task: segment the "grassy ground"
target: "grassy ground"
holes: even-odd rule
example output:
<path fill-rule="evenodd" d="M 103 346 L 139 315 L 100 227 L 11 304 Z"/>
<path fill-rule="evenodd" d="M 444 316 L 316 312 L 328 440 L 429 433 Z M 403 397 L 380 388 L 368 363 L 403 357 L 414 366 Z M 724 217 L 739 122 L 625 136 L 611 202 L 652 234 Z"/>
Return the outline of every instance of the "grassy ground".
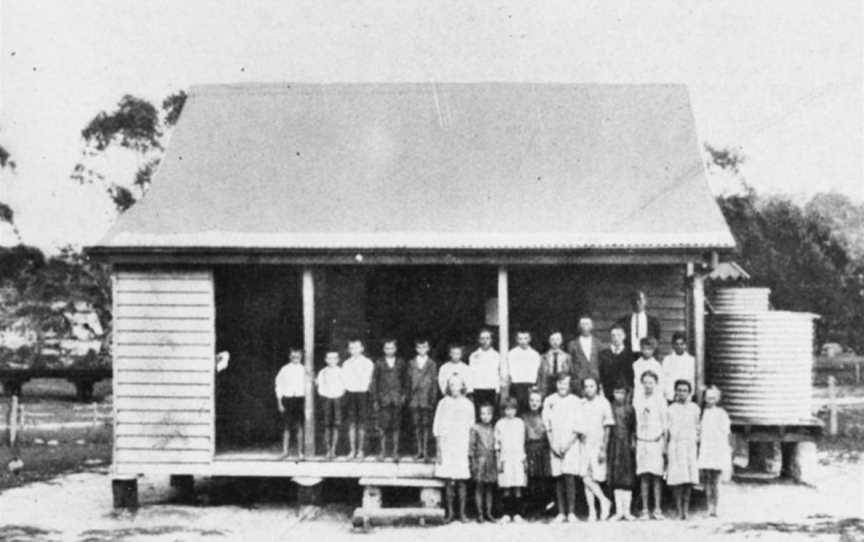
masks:
<path fill-rule="evenodd" d="M 110 464 L 112 444 L 110 420 L 102 419 L 111 412 L 111 404 L 105 400 L 110 391 L 110 382 L 99 383 L 95 391 L 96 404 L 84 404 L 75 402 L 75 388 L 71 383 L 54 379 L 38 379 L 25 384 L 20 402 L 23 410 L 23 427 L 19 432 L 16 451 L 8 448 L 8 434 L 5 429 L 0 432 L 3 444 L 0 448 L 0 492 L 8 488 L 21 486 L 35 481 L 46 480 L 64 473 L 104 468 Z M 57 428 L 50 430 L 39 428 L 40 424 L 51 423 L 94 423 L 94 416 L 98 425 L 89 427 Z M 16 453 L 25 462 L 20 474 L 12 474 L 6 467 Z M 4 397 L 0 402 L 0 425 L 5 425 L 9 408 L 8 399 Z"/>

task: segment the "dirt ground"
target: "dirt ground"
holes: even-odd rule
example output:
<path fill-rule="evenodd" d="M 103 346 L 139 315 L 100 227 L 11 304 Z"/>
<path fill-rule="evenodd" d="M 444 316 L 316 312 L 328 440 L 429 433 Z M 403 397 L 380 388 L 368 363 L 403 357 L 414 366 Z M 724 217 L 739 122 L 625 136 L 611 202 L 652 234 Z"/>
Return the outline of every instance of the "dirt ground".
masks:
<path fill-rule="evenodd" d="M 113 512 L 110 477 L 105 463 L 94 465 L 87 459 L 106 459 L 110 451 L 110 432 L 103 429 L 61 430 L 52 436 L 60 442 L 54 447 L 47 444 L 52 435 L 26 428 L 23 439 L 27 460 L 24 474 L 13 478 L 5 472 L 5 460 L 0 467 L 0 541 L 71 541 L 75 542 L 237 540 L 324 540 L 331 542 L 374 536 L 376 541 L 455 542 L 489 536 L 506 541 L 583 537 L 587 540 L 622 541 L 652 540 L 709 542 L 715 540 L 799 541 L 864 541 L 864 407 L 849 404 L 841 410 L 840 434 L 820 443 L 819 462 L 810 486 L 785 483 L 725 483 L 721 490 L 721 518 L 710 520 L 698 506 L 690 522 L 679 521 L 556 525 L 543 522 L 508 525 L 453 524 L 441 527 L 376 528 L 371 535 L 352 531 L 349 519 L 352 508 L 360 500 L 358 488 L 336 488 L 331 493 L 342 503 L 319 508 L 296 508 L 290 484 L 272 483 L 261 492 L 259 486 L 239 484 L 253 504 L 239 504 L 236 490 L 225 499 L 225 488 L 212 482 L 210 491 L 199 491 L 199 506 L 173 504 L 167 478 L 143 479 L 138 482 L 142 508 L 136 512 Z M 71 421 L 88 418 L 88 408 L 73 403 L 66 393 L 55 394 L 47 387 L 24 398 L 28 409 L 34 416 Z M 853 395 L 860 390 L 844 390 L 844 395 Z M 0 446 L 0 457 L 9 450 Z"/>
<path fill-rule="evenodd" d="M 166 479 L 143 479 L 138 483 L 142 508 L 135 512 L 112 512 L 109 474 L 105 471 L 71 474 L 5 491 L 0 498 L 0 540 L 69 541 L 77 542 L 207 540 L 323 540 L 335 542 L 371 535 L 353 532 L 349 520 L 350 507 L 344 505 L 299 509 L 286 502 L 264 502 L 251 506 L 229 505 L 184 506 L 170 503 L 171 493 Z M 601 540 L 663 540 L 667 541 L 756 540 L 764 541 L 825 540 L 851 541 L 864 540 L 864 462 L 838 460 L 824 452 L 812 486 L 783 483 L 763 484 L 726 483 L 721 489 L 721 518 L 709 519 L 698 509 L 691 521 L 579 524 L 527 523 L 520 525 L 453 524 L 441 527 L 376 528 L 372 535 L 376 540 L 455 541 L 494 537 L 499 540 L 548 539 L 575 536 Z"/>

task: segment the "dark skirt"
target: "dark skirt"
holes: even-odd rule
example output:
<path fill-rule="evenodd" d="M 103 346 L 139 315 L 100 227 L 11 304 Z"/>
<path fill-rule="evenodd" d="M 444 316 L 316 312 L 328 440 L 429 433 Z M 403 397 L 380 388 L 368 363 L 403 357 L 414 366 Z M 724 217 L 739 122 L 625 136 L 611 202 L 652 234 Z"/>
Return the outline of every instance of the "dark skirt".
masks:
<path fill-rule="evenodd" d="M 529 478 L 546 478 L 551 477 L 550 454 L 548 440 L 544 439 L 538 439 L 536 440 L 528 440 L 525 445 L 527 468 L 527 474 Z"/>
<path fill-rule="evenodd" d="M 635 481 L 635 458 L 634 453 L 630 446 L 630 442 L 624 439 L 618 438 L 613 433 L 610 437 L 607 456 L 607 482 L 609 487 L 613 489 L 629 489 L 633 488 Z"/>
<path fill-rule="evenodd" d="M 489 453 L 482 453 L 475 455 L 471 464 L 471 477 L 475 482 L 490 483 L 496 483 L 498 479 L 498 473 L 497 464 L 494 451 L 489 450 Z"/>

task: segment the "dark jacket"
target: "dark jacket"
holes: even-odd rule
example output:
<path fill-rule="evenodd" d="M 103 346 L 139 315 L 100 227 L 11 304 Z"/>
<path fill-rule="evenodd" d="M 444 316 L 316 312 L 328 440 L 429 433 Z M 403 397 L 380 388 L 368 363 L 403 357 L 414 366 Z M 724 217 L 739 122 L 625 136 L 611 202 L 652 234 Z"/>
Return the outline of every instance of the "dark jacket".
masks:
<path fill-rule="evenodd" d="M 403 405 L 405 401 L 407 384 L 406 379 L 406 370 L 405 363 L 402 359 L 397 357 L 392 368 L 389 367 L 387 363 L 383 358 L 376 361 L 371 382 L 370 388 L 372 400 L 375 406 L 399 406 Z"/>
<path fill-rule="evenodd" d="M 601 384 L 603 389 L 604 394 L 610 402 L 613 401 L 613 395 L 614 387 L 620 383 L 628 390 L 628 396 L 632 388 L 634 379 L 633 364 L 635 357 L 633 353 L 625 346 L 619 354 L 615 355 L 609 347 L 600 352 L 600 363 L 599 368 Z"/>
<path fill-rule="evenodd" d="M 582 380 L 587 377 L 599 378 L 599 355 L 601 348 L 600 340 L 592 335 L 592 344 L 590 356 L 586 357 L 578 338 L 571 340 L 568 344 L 568 352 L 571 356 L 573 368 L 572 373 L 574 388 L 581 396 Z"/>
<path fill-rule="evenodd" d="M 415 357 L 408 364 L 407 372 L 408 390 L 408 406 L 414 408 L 435 408 L 437 401 L 437 393 L 438 389 L 437 376 L 437 364 L 430 356 L 422 369 L 418 369 Z"/>
<path fill-rule="evenodd" d="M 544 397 L 547 395 L 555 392 L 555 381 L 559 373 L 566 373 L 572 376 L 573 368 L 571 357 L 566 351 L 561 351 L 558 358 L 559 372 L 555 372 L 553 352 L 550 350 L 542 355 L 538 373 L 538 378 L 537 385 Z"/>
<path fill-rule="evenodd" d="M 647 332 L 649 337 L 654 337 L 659 343 L 661 334 L 661 328 L 659 320 L 655 317 L 646 314 L 647 320 Z M 616 322 L 619 325 L 624 329 L 626 337 L 625 342 L 625 348 L 631 351 L 631 323 L 633 315 L 632 313 L 623 317 Z"/>

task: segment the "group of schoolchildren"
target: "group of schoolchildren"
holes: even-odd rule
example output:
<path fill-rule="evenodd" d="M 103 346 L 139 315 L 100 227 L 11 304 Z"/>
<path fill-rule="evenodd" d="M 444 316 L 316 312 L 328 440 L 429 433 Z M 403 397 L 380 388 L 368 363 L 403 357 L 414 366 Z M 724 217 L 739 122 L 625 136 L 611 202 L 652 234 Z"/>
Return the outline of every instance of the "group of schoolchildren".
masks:
<path fill-rule="evenodd" d="M 403 408 L 410 410 L 417 459 L 427 459 L 430 434 L 435 437 L 435 475 L 445 481 L 446 518 L 466 521 L 467 480 L 473 480 L 477 521 L 493 521 L 494 488 L 499 488 L 499 522 L 522 521 L 529 503 L 544 505 L 553 479 L 557 522 L 575 522 L 576 478 L 581 478 L 588 507 L 588 520 L 635 519 L 631 514 L 632 489 L 640 490 L 642 519 L 663 519 L 661 499 L 664 482 L 672 488 L 679 518 L 687 519 L 692 486 L 704 481 L 711 516 L 716 516 L 719 474 L 730 466 L 729 419 L 718 403 L 721 392 L 712 386 L 704 392 L 704 410 L 693 401 L 693 363 L 683 333 L 673 336 L 673 352 L 661 364 L 654 356 L 658 341 L 650 335 L 636 340 L 638 346 L 625 345 L 625 326 L 616 324 L 610 331 L 611 345 L 600 353 L 597 367 L 576 363 L 564 348 L 560 331 L 549 336 L 550 349 L 542 355 L 532 348 L 530 332 L 519 330 L 516 345 L 503 360 L 492 346 L 492 332 L 484 329 L 478 334 L 478 347 L 464 363 L 462 345 L 451 345 L 448 361 L 439 367 L 429 355 L 430 346 L 426 338 L 415 341 L 416 356 L 407 363 L 397 356 L 396 340 L 383 341 L 383 357 L 375 363 L 364 355 L 364 344 L 358 340 L 348 342 L 349 357 L 342 362 L 336 350 L 325 352 L 325 367 L 314 378 L 323 415 L 327 456 L 334 457 L 344 417 L 348 423 L 349 459 L 364 458 L 366 422 L 373 413 L 380 439 L 379 458 L 397 460 Z M 301 455 L 305 376 L 301 350 L 291 350 L 289 363 L 276 376 L 276 397 L 285 421 L 283 452 L 287 456 L 293 432 Z M 590 319 L 580 321 L 581 337 L 590 336 Z M 594 345 L 576 344 L 589 358 Z M 498 392 L 509 391 L 504 400 Z"/>

